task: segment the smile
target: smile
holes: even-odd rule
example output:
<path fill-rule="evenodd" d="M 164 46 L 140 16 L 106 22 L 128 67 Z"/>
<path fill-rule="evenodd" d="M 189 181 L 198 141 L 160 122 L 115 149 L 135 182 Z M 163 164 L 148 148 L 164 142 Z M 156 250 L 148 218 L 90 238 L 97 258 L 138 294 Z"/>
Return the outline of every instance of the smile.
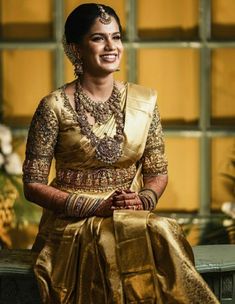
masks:
<path fill-rule="evenodd" d="M 115 61 L 117 56 L 118 55 L 112 54 L 107 54 L 109 55 L 104 55 L 100 56 L 103 60 L 111 62 L 111 61 Z"/>

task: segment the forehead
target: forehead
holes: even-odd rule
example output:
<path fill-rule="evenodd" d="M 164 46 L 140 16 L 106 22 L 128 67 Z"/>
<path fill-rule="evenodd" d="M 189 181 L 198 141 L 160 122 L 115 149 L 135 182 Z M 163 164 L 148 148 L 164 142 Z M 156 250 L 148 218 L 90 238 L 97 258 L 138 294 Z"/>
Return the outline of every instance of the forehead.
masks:
<path fill-rule="evenodd" d="M 98 20 L 100 19 L 98 18 L 97 17 L 94 23 L 91 27 L 88 34 L 89 35 L 96 33 L 110 33 L 119 32 L 119 27 L 117 22 L 114 17 L 111 17 L 111 22 L 108 24 L 104 24 Z"/>

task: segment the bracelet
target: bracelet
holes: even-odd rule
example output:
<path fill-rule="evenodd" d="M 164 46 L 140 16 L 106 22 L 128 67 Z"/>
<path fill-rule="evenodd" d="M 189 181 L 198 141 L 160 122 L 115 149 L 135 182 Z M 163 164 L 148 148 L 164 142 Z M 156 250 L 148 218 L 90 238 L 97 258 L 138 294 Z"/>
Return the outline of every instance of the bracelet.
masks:
<path fill-rule="evenodd" d="M 158 198 L 156 192 L 153 190 L 148 188 L 144 188 L 139 192 L 139 196 L 142 202 L 144 210 L 153 210 L 155 208 L 158 201 Z"/>
<path fill-rule="evenodd" d="M 66 199 L 65 203 L 65 207 L 64 211 L 66 216 L 73 217 L 79 217 L 80 213 L 81 206 L 82 206 L 78 198 L 79 198 L 77 194 L 73 193 L 70 193 Z"/>
<path fill-rule="evenodd" d="M 77 217 L 82 218 L 89 217 L 93 216 L 100 206 L 100 205 L 103 200 L 101 199 L 95 199 L 76 194 L 77 193 L 73 193 L 69 194 L 67 198 L 66 198 L 64 211 L 66 216 L 73 217 Z"/>
<path fill-rule="evenodd" d="M 153 189 L 149 188 L 143 188 L 139 193 L 146 191 L 150 191 L 155 197 L 156 202 L 158 202 L 158 195 L 157 194 Z"/>

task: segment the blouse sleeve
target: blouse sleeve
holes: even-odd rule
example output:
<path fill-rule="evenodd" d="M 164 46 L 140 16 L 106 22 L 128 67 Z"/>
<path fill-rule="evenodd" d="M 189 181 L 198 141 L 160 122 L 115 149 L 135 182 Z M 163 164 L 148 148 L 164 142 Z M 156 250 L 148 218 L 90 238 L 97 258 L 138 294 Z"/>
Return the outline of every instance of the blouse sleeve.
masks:
<path fill-rule="evenodd" d="M 45 97 L 40 103 L 32 119 L 29 131 L 28 136 L 26 147 L 26 157 L 23 166 L 23 181 L 26 183 L 39 183 L 48 184 L 48 177 L 52 160 L 54 155 L 54 151 L 57 139 L 58 131 L 59 128 L 57 116 L 53 110 L 49 105 Z"/>
<path fill-rule="evenodd" d="M 144 153 L 141 159 L 142 165 L 142 170 L 143 176 L 155 176 L 165 174 L 167 174 L 167 164 L 168 166 L 167 159 L 165 153 L 165 146 L 159 112 L 157 105 L 156 106 L 153 115 L 152 121 L 149 130 L 147 139 Z"/>

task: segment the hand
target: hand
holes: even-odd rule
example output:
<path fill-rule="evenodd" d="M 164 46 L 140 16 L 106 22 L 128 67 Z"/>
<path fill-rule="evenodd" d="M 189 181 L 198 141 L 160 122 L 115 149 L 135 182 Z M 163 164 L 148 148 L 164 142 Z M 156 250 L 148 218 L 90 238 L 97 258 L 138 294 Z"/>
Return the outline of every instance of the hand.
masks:
<path fill-rule="evenodd" d="M 95 212 L 95 216 L 103 217 L 107 217 L 112 216 L 113 212 L 112 206 L 113 202 L 113 198 L 115 194 L 115 193 L 113 194 L 107 199 L 101 202 L 100 206 L 98 208 Z"/>
<path fill-rule="evenodd" d="M 114 196 L 113 199 L 113 203 L 111 209 L 114 210 L 124 209 L 139 210 L 143 210 L 143 205 L 141 200 L 137 193 L 130 190 L 124 190 L 126 191 L 121 190 L 123 191 L 116 191 Z"/>

